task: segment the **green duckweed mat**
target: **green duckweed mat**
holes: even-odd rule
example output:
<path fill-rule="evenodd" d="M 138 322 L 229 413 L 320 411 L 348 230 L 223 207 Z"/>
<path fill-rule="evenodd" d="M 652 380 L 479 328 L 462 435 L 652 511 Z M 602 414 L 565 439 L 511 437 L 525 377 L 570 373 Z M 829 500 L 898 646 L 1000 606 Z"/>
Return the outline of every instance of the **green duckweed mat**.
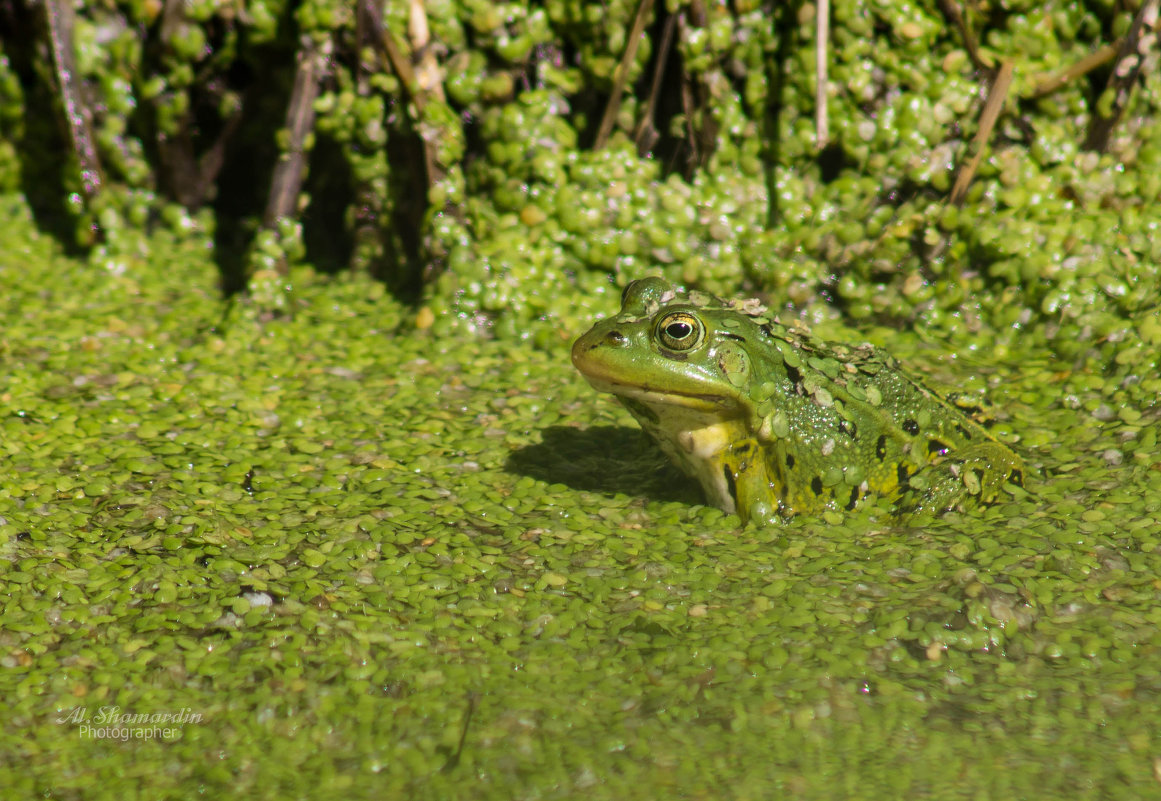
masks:
<path fill-rule="evenodd" d="M 215 271 L 206 249 L 157 241 L 149 263 L 118 273 L 67 260 L 9 206 L 0 274 L 6 331 L 0 349 L 0 621 L 0 785 L 9 799 L 311 798 L 618 799 L 936 798 L 1137 799 L 1161 796 L 1161 455 L 1157 449 L 1156 369 L 1134 370 L 1139 341 L 1126 340 L 1111 366 L 1061 364 L 1031 331 L 996 362 L 988 354 L 950 353 L 903 334 L 868 333 L 935 378 L 988 387 L 1032 472 L 1027 493 L 989 509 L 901 526 L 881 517 L 799 518 L 780 528 L 748 528 L 706 505 L 614 404 L 594 394 L 568 364 L 567 344 L 589 321 L 563 323 L 553 345 L 433 337 L 373 282 L 297 275 L 285 315 L 264 316 L 244 303 L 224 304 L 212 287 Z"/>

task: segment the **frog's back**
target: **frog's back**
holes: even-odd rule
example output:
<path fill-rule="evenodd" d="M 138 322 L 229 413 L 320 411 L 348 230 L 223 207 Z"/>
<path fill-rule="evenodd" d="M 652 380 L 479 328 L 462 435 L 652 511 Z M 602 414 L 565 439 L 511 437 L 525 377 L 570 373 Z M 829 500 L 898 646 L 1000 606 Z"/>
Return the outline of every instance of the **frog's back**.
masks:
<path fill-rule="evenodd" d="M 956 495 L 970 494 L 987 503 L 995 499 L 1003 482 L 1022 484 L 1024 467 L 1019 457 L 978 423 L 965 415 L 952 401 L 925 386 L 887 354 L 869 345 L 854 347 L 829 344 L 801 332 L 768 325 L 764 328 L 774 348 L 787 341 L 797 356 L 785 365 L 794 390 L 783 397 L 785 423 L 776 428 L 786 436 L 766 438 L 768 472 L 777 477 L 779 507 L 786 511 L 815 511 L 826 508 L 852 508 L 868 494 L 887 496 L 915 509 L 950 504 Z M 913 478 L 926 468 L 947 464 L 949 475 L 934 482 Z"/>

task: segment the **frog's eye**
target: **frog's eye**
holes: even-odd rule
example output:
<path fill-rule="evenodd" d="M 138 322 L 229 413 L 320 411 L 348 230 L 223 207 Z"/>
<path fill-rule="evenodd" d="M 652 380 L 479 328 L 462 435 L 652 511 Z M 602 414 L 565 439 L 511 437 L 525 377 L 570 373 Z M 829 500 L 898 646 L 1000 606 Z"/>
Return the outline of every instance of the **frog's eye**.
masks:
<path fill-rule="evenodd" d="M 704 334 L 704 330 L 699 320 L 694 315 L 684 312 L 677 312 L 666 315 L 657 324 L 657 335 L 663 345 L 671 350 L 682 351 L 690 350 L 700 344 Z"/>

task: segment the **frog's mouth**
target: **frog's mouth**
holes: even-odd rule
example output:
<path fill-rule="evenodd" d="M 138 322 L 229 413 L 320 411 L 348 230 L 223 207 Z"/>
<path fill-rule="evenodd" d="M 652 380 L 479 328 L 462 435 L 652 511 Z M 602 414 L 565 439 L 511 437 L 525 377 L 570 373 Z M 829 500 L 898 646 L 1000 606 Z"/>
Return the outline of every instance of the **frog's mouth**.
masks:
<path fill-rule="evenodd" d="M 589 372 L 584 374 L 591 386 L 598 391 L 633 400 L 648 406 L 677 406 L 700 412 L 717 413 L 727 412 L 735 406 L 734 402 L 726 396 L 702 393 L 680 392 L 669 389 L 662 389 L 639 384 L 628 384 Z"/>
<path fill-rule="evenodd" d="M 673 382 L 664 387 L 651 384 L 642 370 L 620 359 L 612 358 L 608 351 L 615 353 L 617 348 L 626 346 L 626 338 L 616 330 L 606 334 L 595 328 L 575 342 L 571 353 L 572 363 L 596 391 L 612 394 L 620 398 L 626 398 L 648 407 L 684 409 L 697 414 L 718 418 L 736 411 L 738 404 L 736 399 L 722 393 L 707 391 L 711 386 L 694 380 L 671 376 Z"/>

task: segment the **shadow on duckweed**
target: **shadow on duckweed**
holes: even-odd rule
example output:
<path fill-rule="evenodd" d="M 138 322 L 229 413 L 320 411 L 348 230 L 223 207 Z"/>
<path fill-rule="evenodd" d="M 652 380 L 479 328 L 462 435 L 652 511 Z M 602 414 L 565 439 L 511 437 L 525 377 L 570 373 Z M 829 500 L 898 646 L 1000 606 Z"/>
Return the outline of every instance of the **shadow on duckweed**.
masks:
<path fill-rule="evenodd" d="M 584 429 L 566 426 L 552 426 L 542 430 L 542 442 L 520 448 L 510 455 L 505 468 L 511 472 L 550 483 L 560 483 L 577 490 L 608 494 L 622 494 L 662 502 L 678 501 L 693 504 L 704 503 L 698 484 L 674 467 L 651 439 L 640 429 L 622 426 L 598 426 Z"/>

